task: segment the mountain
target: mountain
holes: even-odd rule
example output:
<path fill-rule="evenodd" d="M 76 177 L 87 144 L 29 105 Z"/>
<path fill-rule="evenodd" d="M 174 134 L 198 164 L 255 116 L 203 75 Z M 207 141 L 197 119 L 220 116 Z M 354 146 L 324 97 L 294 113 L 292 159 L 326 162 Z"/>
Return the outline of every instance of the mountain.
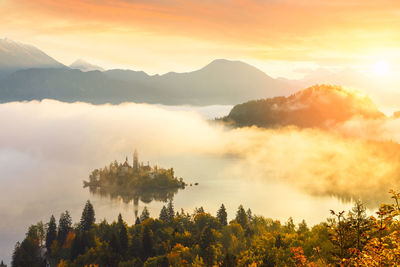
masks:
<path fill-rule="evenodd" d="M 84 101 L 96 104 L 107 103 L 116 104 L 129 101 L 175 105 L 189 104 L 194 105 L 234 104 L 257 98 L 262 98 L 280 95 L 288 95 L 294 91 L 292 86 L 286 82 L 274 79 L 254 67 L 242 62 L 219 59 L 212 62 L 203 68 L 196 71 L 184 73 L 177 73 L 171 72 L 164 75 L 155 75 L 151 76 L 141 71 L 124 70 L 94 71 L 83 72 L 79 70 L 63 69 L 31 69 L 18 71 L 0 81 L 0 102 L 28 100 L 50 98 L 65 101 Z"/>
<path fill-rule="evenodd" d="M 5 76 L 15 71 L 24 69 L 33 68 L 64 68 L 65 66 L 52 58 L 46 54 L 42 51 L 33 46 L 15 42 L 9 39 L 0 39 L 0 78 Z"/>
<path fill-rule="evenodd" d="M 91 71 L 96 71 L 94 70 L 103 71 L 105 70 L 102 67 L 95 65 L 92 64 L 87 62 L 82 59 L 77 59 L 79 60 L 74 61 L 69 67 L 73 69 L 78 69 L 84 72 Z"/>
<path fill-rule="evenodd" d="M 95 104 L 110 103 L 119 103 L 129 101 L 143 102 L 152 97 L 148 95 L 152 90 L 143 85 L 110 79 L 103 73 L 99 71 L 82 72 L 81 70 L 71 69 L 29 69 L 15 72 L 0 81 L 0 101 L 3 102 L 27 100 L 40 100 L 46 98 L 69 102 L 83 101 Z"/>
<path fill-rule="evenodd" d="M 256 126 L 268 128 L 292 125 L 300 127 L 320 127 L 325 128 L 350 119 L 354 117 L 360 117 L 370 119 L 382 118 L 386 116 L 378 110 L 376 106 L 369 97 L 356 91 L 342 88 L 337 86 L 323 85 L 317 85 L 302 90 L 288 97 L 278 97 L 251 101 L 234 106 L 229 115 L 221 120 L 238 127 L 249 126 Z"/>
<path fill-rule="evenodd" d="M 213 60 L 210 64 L 196 71 L 185 73 L 177 73 L 171 72 L 161 76 L 157 76 L 153 77 L 153 83 L 156 88 L 163 88 L 173 96 L 177 98 L 184 96 L 186 102 L 197 105 L 208 104 L 233 104 L 238 103 L 252 99 L 283 95 L 288 95 L 294 92 L 291 86 L 286 83 L 272 78 L 253 66 L 240 61 L 232 61 L 223 59 Z"/>
<path fill-rule="evenodd" d="M 142 71 L 124 70 L 118 69 L 114 69 L 112 70 L 108 70 L 104 72 L 106 76 L 112 79 L 125 81 L 130 82 L 134 81 L 145 82 L 149 80 L 151 76 Z"/>

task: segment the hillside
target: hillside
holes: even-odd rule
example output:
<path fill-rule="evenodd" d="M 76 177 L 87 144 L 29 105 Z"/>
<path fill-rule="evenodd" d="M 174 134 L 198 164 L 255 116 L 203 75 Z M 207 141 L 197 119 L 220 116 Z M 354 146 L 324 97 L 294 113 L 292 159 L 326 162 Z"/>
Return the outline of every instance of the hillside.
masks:
<path fill-rule="evenodd" d="M 341 87 L 326 85 L 316 85 L 300 91 L 288 97 L 278 97 L 259 100 L 255 100 L 234 106 L 229 115 L 221 119 L 235 126 L 241 127 L 245 126 L 274 127 L 292 125 L 300 127 L 326 127 L 338 123 L 343 122 L 353 117 L 359 117 L 372 119 L 384 117 L 384 114 L 380 112 L 368 96 L 362 94 L 356 91 L 347 90 Z"/>

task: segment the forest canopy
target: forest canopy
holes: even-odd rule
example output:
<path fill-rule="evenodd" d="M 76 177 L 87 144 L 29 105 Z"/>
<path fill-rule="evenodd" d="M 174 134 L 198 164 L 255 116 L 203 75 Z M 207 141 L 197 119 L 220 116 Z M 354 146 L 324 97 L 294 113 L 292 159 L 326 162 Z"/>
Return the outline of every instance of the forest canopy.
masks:
<path fill-rule="evenodd" d="M 338 123 L 342 123 L 354 117 L 358 117 L 366 119 L 380 119 L 386 116 L 379 111 L 371 99 L 367 96 L 357 91 L 343 88 L 339 86 L 325 85 L 314 85 L 314 86 L 301 90 L 287 97 L 283 97 L 285 96 L 250 101 L 245 103 L 234 106 L 229 115 L 221 119 L 223 121 L 237 127 L 254 126 L 269 128 L 292 125 L 300 127 L 316 127 L 325 128 L 334 125 Z"/>
<path fill-rule="evenodd" d="M 240 204 L 233 219 L 228 222 L 226 207 L 222 204 L 215 217 L 201 207 L 194 210 L 191 214 L 182 210 L 176 212 L 172 202 L 162 208 L 158 217 L 151 217 L 146 207 L 134 225 L 127 225 L 120 214 L 112 224 L 104 220 L 96 224 L 94 208 L 89 200 L 83 209 L 80 222 L 74 226 L 67 210 L 60 216 L 58 227 L 54 215 L 47 224 L 41 222 L 30 226 L 24 240 L 16 244 L 12 260 L 12 267 L 29 266 L 35 267 L 46 266 L 70 267 L 81 266 L 260 266 L 397 266 L 400 262 L 400 236 L 398 232 L 400 209 L 399 202 L 400 194 L 391 191 L 395 204 L 382 204 L 375 216 L 368 217 L 364 205 L 360 202 L 356 202 L 350 211 L 331 211 L 331 217 L 325 222 L 309 227 L 304 220 L 296 226 L 291 217 L 285 223 L 253 214 L 250 209 L 246 209 Z"/>

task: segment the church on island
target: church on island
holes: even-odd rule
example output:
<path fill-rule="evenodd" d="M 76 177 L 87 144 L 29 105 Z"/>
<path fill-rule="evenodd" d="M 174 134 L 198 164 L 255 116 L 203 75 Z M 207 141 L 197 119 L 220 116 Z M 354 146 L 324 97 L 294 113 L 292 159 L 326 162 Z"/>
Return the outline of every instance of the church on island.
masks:
<path fill-rule="evenodd" d="M 139 163 L 139 159 L 137 150 L 135 149 L 133 154 L 133 158 L 132 167 L 129 163 L 128 156 L 126 156 L 125 162 L 122 164 L 121 169 L 123 173 L 128 173 L 132 168 L 134 172 L 136 172 L 141 171 L 149 173 L 149 176 L 152 178 L 156 177 L 155 176 L 158 172 L 158 168 L 156 165 L 153 170 L 152 166 L 151 168 L 149 161 L 148 160 L 147 165 L 144 165 L 143 162 Z"/>

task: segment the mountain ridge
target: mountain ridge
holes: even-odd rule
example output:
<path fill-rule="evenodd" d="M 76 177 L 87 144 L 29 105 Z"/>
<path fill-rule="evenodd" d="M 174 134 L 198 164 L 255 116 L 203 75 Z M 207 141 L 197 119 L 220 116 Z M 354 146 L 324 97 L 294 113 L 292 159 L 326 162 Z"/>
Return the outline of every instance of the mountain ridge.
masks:
<path fill-rule="evenodd" d="M 0 57 L 5 55 L 12 59 L 14 54 L 16 58 L 10 61 L 18 63 L 18 59 L 25 55 L 21 51 L 25 49 L 39 58 L 26 56 L 25 60 L 30 64 L 20 64 L 7 69 L 6 75 L 0 76 L 0 102 L 32 100 L 38 100 L 48 98 L 70 102 L 83 101 L 98 104 L 108 103 L 117 104 L 124 102 L 143 102 L 155 104 L 178 105 L 186 104 L 191 105 L 231 105 L 257 98 L 262 98 L 293 93 L 293 86 L 285 82 L 274 79 L 255 67 L 237 60 L 217 59 L 197 70 L 183 73 L 171 72 L 161 75 L 149 75 L 143 71 L 125 70 L 116 69 L 103 71 L 99 67 L 82 60 L 76 61 L 68 67 L 56 61 L 40 50 L 32 46 L 22 44 L 11 41 L 7 41 L 10 46 L 6 53 L 4 46 L 0 53 Z M 0 61 L 0 71 L 6 69 L 6 63 Z M 17 53 L 11 53 L 9 49 L 15 49 Z"/>

